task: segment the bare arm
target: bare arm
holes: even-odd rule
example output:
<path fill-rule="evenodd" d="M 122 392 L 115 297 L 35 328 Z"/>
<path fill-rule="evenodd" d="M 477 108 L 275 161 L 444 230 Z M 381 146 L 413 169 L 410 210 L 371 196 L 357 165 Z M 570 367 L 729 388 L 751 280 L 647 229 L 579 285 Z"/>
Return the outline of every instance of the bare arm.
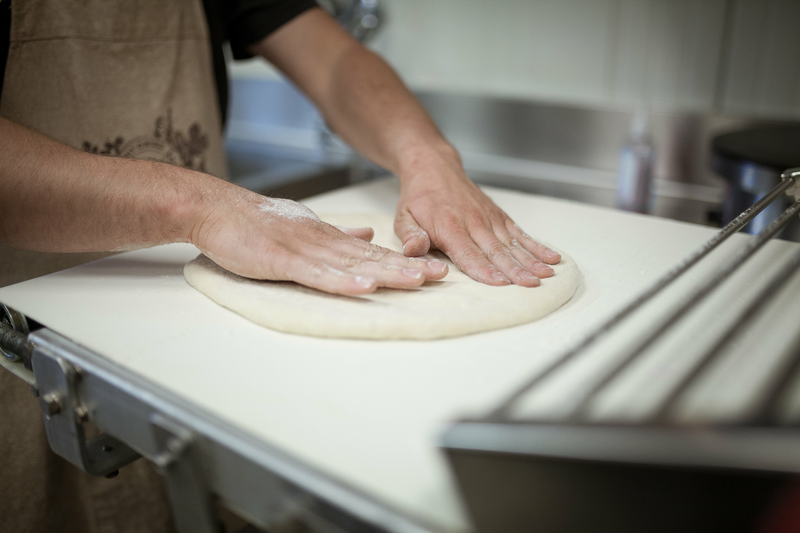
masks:
<path fill-rule="evenodd" d="M 410 259 L 368 243 L 369 232 L 358 229 L 347 234 L 319 220 L 310 210 L 295 202 L 264 197 L 214 177 L 167 164 L 94 155 L 75 150 L 0 117 L 0 243 L 29 250 L 60 252 L 101 251 L 139 248 L 163 243 L 188 242 L 194 244 L 220 265 L 236 273 L 258 279 L 291 280 L 326 291 L 345 294 L 361 294 L 374 291 L 379 286 L 406 288 L 418 286 L 427 279 L 439 279 L 447 273 L 444 263 Z"/>
<path fill-rule="evenodd" d="M 431 245 L 446 253 L 461 270 L 477 280 L 493 285 L 518 284 L 528 286 L 538 286 L 539 278 L 552 275 L 553 271 L 546 263 L 553 264 L 560 262 L 560 255 L 534 241 L 467 178 L 457 152 L 442 136 L 424 109 L 387 63 L 354 40 L 320 9 L 312 9 L 302 14 L 251 48 L 251 52 L 261 55 L 287 74 L 319 107 L 331 129 L 366 157 L 399 176 L 401 180 L 401 198 L 397 208 L 395 230 L 409 256 L 424 255 Z"/>
<path fill-rule="evenodd" d="M 38 251 L 67 252 L 105 251 L 141 247 L 164 243 L 190 240 L 192 212 L 201 199 L 197 182 L 191 179 L 195 173 L 171 166 L 152 162 L 96 156 L 66 146 L 0 117 L 0 242 L 20 248 Z M 199 180 L 207 179 L 201 173 Z"/>

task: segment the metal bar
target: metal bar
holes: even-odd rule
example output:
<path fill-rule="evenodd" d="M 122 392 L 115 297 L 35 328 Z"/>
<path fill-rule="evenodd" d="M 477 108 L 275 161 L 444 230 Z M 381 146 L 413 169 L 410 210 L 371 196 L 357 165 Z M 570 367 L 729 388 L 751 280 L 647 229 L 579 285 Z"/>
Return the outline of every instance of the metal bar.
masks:
<path fill-rule="evenodd" d="M 0 367 L 4 368 L 33 387 L 35 391 L 36 382 L 34 374 L 31 370 L 26 369 L 22 361 L 11 362 L 6 357 L 0 356 Z"/>
<path fill-rule="evenodd" d="M 795 179 L 800 176 L 800 167 L 796 168 L 792 168 L 788 169 L 781 174 L 782 180 L 787 181 L 791 179 Z"/>
<path fill-rule="evenodd" d="M 655 331 L 648 336 L 615 365 L 611 371 L 605 374 L 599 381 L 582 393 L 579 401 L 573 411 L 569 419 L 578 420 L 584 418 L 592 400 L 601 390 L 624 370 L 626 366 L 642 352 L 648 348 L 686 313 L 726 280 L 784 227 L 800 212 L 800 200 L 793 204 L 776 219 L 771 223 L 746 246 L 716 275 L 694 293 L 690 299 L 673 311 Z"/>
<path fill-rule="evenodd" d="M 195 437 L 209 491 L 228 507 L 257 526 L 277 531 L 306 531 L 305 525 L 313 523 L 313 530 L 322 533 L 339 533 L 343 530 L 359 533 L 445 533 L 446 527 L 428 523 L 385 501 L 326 473 L 259 438 L 252 435 L 131 372 L 102 356 L 63 337 L 51 330 L 41 329 L 30 336 L 37 351 L 58 358 L 80 368 L 79 397 L 90 413 L 92 423 L 129 446 L 151 461 L 158 461 L 164 451 L 153 437 L 152 418 L 154 414 L 178 421 Z"/>
<path fill-rule="evenodd" d="M 177 530 L 182 533 L 220 533 L 222 529 L 214 512 L 211 495 L 204 474 L 201 463 L 201 457 L 196 445 L 196 440 L 190 431 L 171 420 L 157 413 L 150 417 L 156 443 L 164 450 L 155 459 L 155 463 L 164 479 L 171 505 L 174 523 Z"/>
<path fill-rule="evenodd" d="M 89 440 L 86 439 L 83 423 L 90 420 L 90 411 L 81 401 L 79 390 L 80 372 L 79 367 L 60 357 L 43 351 L 37 348 L 33 353 L 33 365 L 48 442 L 53 452 L 92 475 L 101 476 L 109 476 L 122 467 L 138 459 L 140 455 L 128 446 L 109 435 L 103 434 Z"/>
<path fill-rule="evenodd" d="M 705 371 L 718 354 L 740 336 L 745 330 L 744 325 L 755 317 L 777 294 L 780 289 L 800 268 L 800 250 L 793 255 L 791 259 L 773 278 L 769 284 L 747 308 L 739 314 L 738 318 L 730 325 L 715 344 L 711 347 L 698 359 L 687 373 L 663 401 L 655 418 L 664 421 L 668 418 L 670 412 L 675 406 L 683 392 L 692 384 L 697 377 Z"/>
<path fill-rule="evenodd" d="M 590 334 L 576 346 L 566 352 L 542 371 L 515 391 L 497 408 L 486 418 L 494 420 L 506 418 L 511 405 L 529 389 L 544 381 L 558 369 L 601 338 L 644 304 L 659 293 L 743 227 L 789 188 L 795 184 L 795 180 L 800 176 L 800 169 L 794 172 L 788 171 L 783 175 L 784 179 L 781 183 L 733 220 L 688 257 L 657 281 L 653 285 L 620 311 Z"/>
<path fill-rule="evenodd" d="M 461 422 L 450 426 L 442 436 L 441 446 L 448 450 L 461 450 L 488 453 L 511 454 L 519 457 L 540 459 L 547 458 L 601 462 L 616 464 L 653 464 L 710 468 L 729 468 L 800 474 L 800 456 L 797 452 L 797 444 L 800 433 L 799 427 L 773 427 L 723 426 L 714 428 L 713 435 L 706 431 L 690 431 L 678 426 L 616 424 L 574 424 L 559 422 L 524 423 L 490 422 L 477 420 Z"/>

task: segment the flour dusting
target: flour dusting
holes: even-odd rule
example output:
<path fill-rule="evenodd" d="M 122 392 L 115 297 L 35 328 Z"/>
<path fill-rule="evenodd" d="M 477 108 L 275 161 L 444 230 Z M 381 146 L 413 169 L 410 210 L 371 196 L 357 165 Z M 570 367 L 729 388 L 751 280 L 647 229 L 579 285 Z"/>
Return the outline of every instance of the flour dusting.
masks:
<path fill-rule="evenodd" d="M 277 217 L 293 220 L 307 219 L 318 220 L 320 219 L 308 208 L 294 201 L 284 199 L 268 198 L 264 198 L 259 204 L 259 210 Z"/>

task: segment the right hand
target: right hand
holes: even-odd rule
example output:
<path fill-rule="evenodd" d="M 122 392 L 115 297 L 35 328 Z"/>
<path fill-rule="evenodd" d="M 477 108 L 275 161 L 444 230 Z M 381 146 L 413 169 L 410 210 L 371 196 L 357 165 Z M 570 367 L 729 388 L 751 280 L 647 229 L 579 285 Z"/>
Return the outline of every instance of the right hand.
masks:
<path fill-rule="evenodd" d="M 191 241 L 206 255 L 220 266 L 236 274 L 253 279 L 292 281 L 327 292 L 346 295 L 356 295 L 374 292 L 379 287 L 407 289 L 418 287 L 428 280 L 439 280 L 447 274 L 448 266 L 440 261 L 421 258 L 409 258 L 400 253 L 369 243 L 373 232 L 368 228 L 359 228 L 345 231 L 322 221 L 308 208 L 294 201 L 267 197 L 227 184 L 221 200 L 219 195 L 192 232 Z"/>

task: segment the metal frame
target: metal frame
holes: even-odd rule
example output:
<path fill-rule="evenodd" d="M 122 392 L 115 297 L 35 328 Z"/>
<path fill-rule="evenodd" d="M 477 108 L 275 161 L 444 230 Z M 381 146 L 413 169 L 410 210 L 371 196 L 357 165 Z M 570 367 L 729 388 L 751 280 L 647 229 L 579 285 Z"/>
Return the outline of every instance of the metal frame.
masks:
<path fill-rule="evenodd" d="M 796 201 L 721 267 L 631 346 L 624 346 L 622 356 L 600 372 L 599 378 L 586 388 L 574 391 L 575 404 L 564 415 L 552 420 L 513 415 L 518 401 L 612 332 L 773 202 L 797 183 L 800 169 L 791 169 L 781 175 L 784 181 L 620 311 L 513 392 L 486 416 L 464 419 L 450 425 L 441 441 L 453 468 L 466 503 L 480 532 L 508 528 L 511 520 L 516 531 L 552 530 L 567 531 L 708 531 L 709 523 L 718 528 L 733 500 L 743 497 L 752 486 L 754 498 L 736 509 L 749 520 L 760 504 L 779 493 L 800 471 L 800 426 L 780 421 L 777 411 L 777 402 L 800 366 L 800 335 L 793 336 L 783 376 L 772 381 L 749 418 L 736 423 L 683 423 L 670 417 L 682 394 L 773 300 L 789 279 L 800 271 L 800 250 L 790 257 L 751 303 L 742 308 L 709 349 L 703 352 L 659 406 L 654 415 L 632 421 L 593 420 L 590 410 L 593 400 L 691 310 L 706 298 L 800 213 L 800 200 Z M 537 492 L 551 498 L 547 506 L 513 498 L 514 494 Z M 739 531 L 746 526 L 741 523 L 726 523 L 722 530 Z M 702 486 L 706 489 L 691 495 L 687 487 Z"/>
<path fill-rule="evenodd" d="M 77 466 L 95 475 L 108 475 L 141 456 L 155 463 L 164 476 L 177 528 L 183 532 L 209 533 L 218 529 L 212 503 L 216 499 L 256 526 L 278 531 L 308 529 L 325 533 L 357 532 L 436 533 L 442 530 L 418 521 L 392 506 L 328 476 L 251 435 L 204 411 L 51 330 L 43 329 L 32 333 L 29 338 L 33 346 L 33 368 L 49 441 L 54 451 Z M 81 425 L 90 422 L 105 433 L 87 442 Z"/>
<path fill-rule="evenodd" d="M 800 440 L 800 428 L 722 427 L 717 429 L 713 438 L 702 428 L 679 428 L 672 426 L 646 426 L 598 424 L 494 423 L 482 421 L 467 421 L 454 424 L 445 434 L 444 444 L 447 448 L 468 451 L 488 451 L 504 454 L 533 454 L 537 456 L 584 461 L 588 460 L 615 463 L 639 463 L 664 466 L 689 466 L 800 474 L 800 456 L 797 451 Z"/>
<path fill-rule="evenodd" d="M 543 382 L 611 332 L 713 251 L 730 237 L 742 229 L 745 225 L 795 184 L 800 175 L 800 169 L 790 169 L 782 174 L 783 181 L 755 204 L 743 212 L 698 249 L 630 303 L 543 370 L 512 393 L 487 417 L 487 421 L 496 421 L 508 420 L 510 409 L 520 397 Z M 585 419 L 585 411 L 590 401 L 632 362 L 672 327 L 688 311 L 696 306 L 717 288 L 800 213 L 800 199 L 794 203 L 744 247 L 714 277 L 709 279 L 685 303 L 674 310 L 643 340 L 632 348 L 594 387 L 582 392 L 582 399 L 570 417 L 574 423 Z M 789 263 L 764 292 L 764 296 L 773 297 L 778 289 L 800 266 L 800 252 Z M 734 332 L 743 322 L 766 304 L 769 298 L 763 298 L 760 302 L 747 309 L 728 333 Z M 705 359 L 713 357 L 725 344 L 721 343 Z"/>

